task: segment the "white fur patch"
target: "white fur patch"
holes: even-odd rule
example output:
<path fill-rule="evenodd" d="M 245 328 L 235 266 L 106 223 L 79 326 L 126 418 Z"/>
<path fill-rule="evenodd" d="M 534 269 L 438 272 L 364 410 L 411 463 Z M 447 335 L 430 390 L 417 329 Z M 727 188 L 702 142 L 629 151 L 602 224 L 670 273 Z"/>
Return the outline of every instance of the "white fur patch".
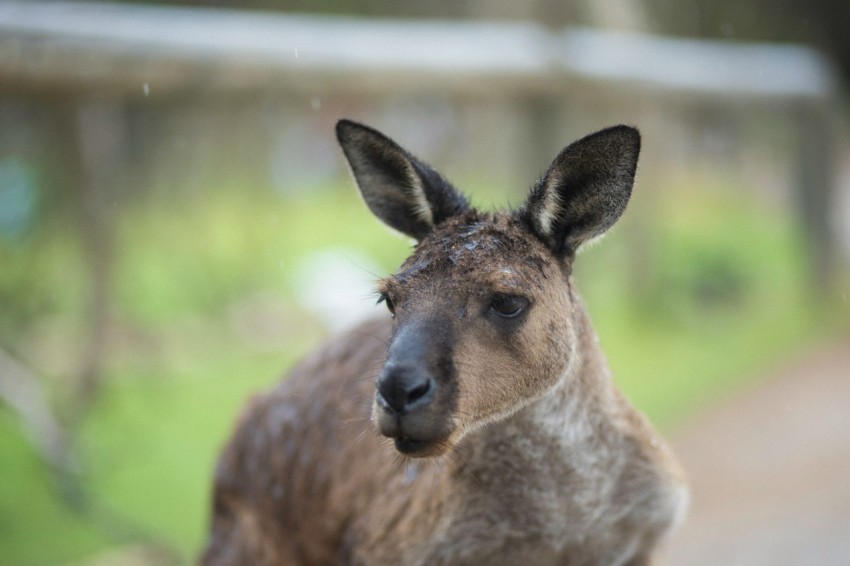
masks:
<path fill-rule="evenodd" d="M 550 236 L 552 235 L 558 216 L 562 209 L 562 205 L 560 195 L 556 188 L 561 182 L 560 175 L 554 171 L 546 183 L 544 197 L 540 206 L 537 211 L 537 221 L 540 232 L 545 235 Z"/>
<path fill-rule="evenodd" d="M 433 212 L 430 204 L 427 199 L 425 192 L 420 179 L 412 167 L 408 163 L 406 172 L 409 180 L 410 180 L 409 195 L 412 199 L 412 212 L 416 218 L 430 225 L 434 225 L 433 216 Z"/>

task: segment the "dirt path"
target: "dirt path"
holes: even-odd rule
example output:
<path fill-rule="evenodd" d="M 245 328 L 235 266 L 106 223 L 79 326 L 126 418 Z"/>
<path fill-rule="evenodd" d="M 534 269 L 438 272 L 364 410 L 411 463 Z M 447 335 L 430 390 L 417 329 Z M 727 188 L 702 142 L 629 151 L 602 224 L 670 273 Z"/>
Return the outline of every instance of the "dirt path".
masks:
<path fill-rule="evenodd" d="M 732 565 L 751 566 L 850 566 L 850 336 L 816 351 L 752 389 L 722 403 L 683 428 L 672 441 L 688 472 L 692 494 L 691 510 L 688 519 L 672 541 L 668 561 L 671 566 Z"/>

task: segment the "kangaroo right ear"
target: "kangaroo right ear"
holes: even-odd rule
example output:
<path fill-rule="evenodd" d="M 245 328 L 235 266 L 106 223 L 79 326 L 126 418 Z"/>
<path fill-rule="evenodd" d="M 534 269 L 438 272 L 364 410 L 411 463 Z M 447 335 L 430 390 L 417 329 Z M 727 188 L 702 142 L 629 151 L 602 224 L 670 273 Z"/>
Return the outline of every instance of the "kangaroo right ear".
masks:
<path fill-rule="evenodd" d="M 422 239 L 444 220 L 469 209 L 468 201 L 449 183 L 428 165 L 418 160 L 388 137 L 369 127 L 349 120 L 340 120 L 336 126 L 336 134 L 350 167 L 358 187 L 371 211 L 390 227 L 418 240 Z"/>
<path fill-rule="evenodd" d="M 592 134 L 564 148 L 556 158 L 546 173 L 533 188 L 520 214 L 532 230 L 542 240 L 557 254 L 567 256 L 574 254 L 580 245 L 604 234 L 622 215 L 630 198 L 640 150 L 640 135 L 636 129 L 626 126 L 616 126 Z"/>

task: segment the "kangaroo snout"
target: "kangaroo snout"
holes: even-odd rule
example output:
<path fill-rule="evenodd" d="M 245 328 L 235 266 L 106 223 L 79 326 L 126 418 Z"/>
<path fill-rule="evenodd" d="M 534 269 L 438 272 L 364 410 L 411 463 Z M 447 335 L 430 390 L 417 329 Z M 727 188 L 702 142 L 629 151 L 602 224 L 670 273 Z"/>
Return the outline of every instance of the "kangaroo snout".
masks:
<path fill-rule="evenodd" d="M 437 384 L 427 371 L 419 367 L 395 364 L 390 363 L 386 365 L 378 381 L 377 388 L 376 401 L 381 409 L 394 416 L 402 416 L 413 412 L 430 404 L 434 398 Z"/>
<path fill-rule="evenodd" d="M 388 363 L 378 380 L 375 396 L 374 416 L 381 434 L 394 439 L 396 447 L 400 452 L 412 456 L 431 451 L 445 438 L 444 421 L 438 417 L 439 410 L 436 402 L 438 386 L 436 381 L 426 369 L 413 365 Z"/>
<path fill-rule="evenodd" d="M 374 397 L 373 416 L 381 435 L 394 439 L 396 450 L 408 456 L 418 457 L 435 455 L 447 449 L 446 442 L 454 428 L 451 364 L 449 354 L 451 350 L 440 339 L 446 332 L 438 333 L 435 328 L 445 328 L 428 319 L 404 325 L 398 330 L 389 347 L 386 361 L 377 381 Z"/>
<path fill-rule="evenodd" d="M 384 366 L 377 380 L 373 415 L 382 435 L 396 439 L 407 438 L 425 442 L 432 442 L 447 436 L 447 430 L 450 426 L 451 400 L 451 388 L 446 385 L 451 378 L 451 349 L 444 341 L 446 325 L 428 317 L 401 326 L 391 341 Z"/>

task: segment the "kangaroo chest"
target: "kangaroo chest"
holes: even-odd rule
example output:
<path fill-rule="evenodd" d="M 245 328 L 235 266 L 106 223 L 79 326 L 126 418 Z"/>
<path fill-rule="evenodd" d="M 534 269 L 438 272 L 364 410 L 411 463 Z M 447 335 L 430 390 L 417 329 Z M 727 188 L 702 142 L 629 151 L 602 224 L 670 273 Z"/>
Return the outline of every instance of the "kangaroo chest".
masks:
<path fill-rule="evenodd" d="M 380 525 L 369 519 L 361 526 L 379 530 L 370 536 L 371 543 L 355 545 L 363 552 L 353 563 L 372 564 L 404 563 L 409 564 L 619 564 L 629 557 L 633 538 L 622 535 L 629 530 L 630 511 L 636 503 L 625 498 L 619 484 L 628 463 L 605 457 L 598 452 L 591 457 L 542 440 L 529 438 L 519 442 L 514 438 L 509 445 L 492 444 L 487 451 L 486 465 L 475 464 L 483 454 L 457 453 L 450 471 L 441 472 L 432 462 L 410 461 L 400 473 L 402 479 L 390 487 L 385 501 L 387 506 L 398 505 L 392 514 L 383 506 L 381 517 L 393 516 L 392 520 Z M 516 456 L 517 447 L 526 449 L 522 459 Z M 536 449 L 530 450 L 523 442 L 537 443 Z"/>

